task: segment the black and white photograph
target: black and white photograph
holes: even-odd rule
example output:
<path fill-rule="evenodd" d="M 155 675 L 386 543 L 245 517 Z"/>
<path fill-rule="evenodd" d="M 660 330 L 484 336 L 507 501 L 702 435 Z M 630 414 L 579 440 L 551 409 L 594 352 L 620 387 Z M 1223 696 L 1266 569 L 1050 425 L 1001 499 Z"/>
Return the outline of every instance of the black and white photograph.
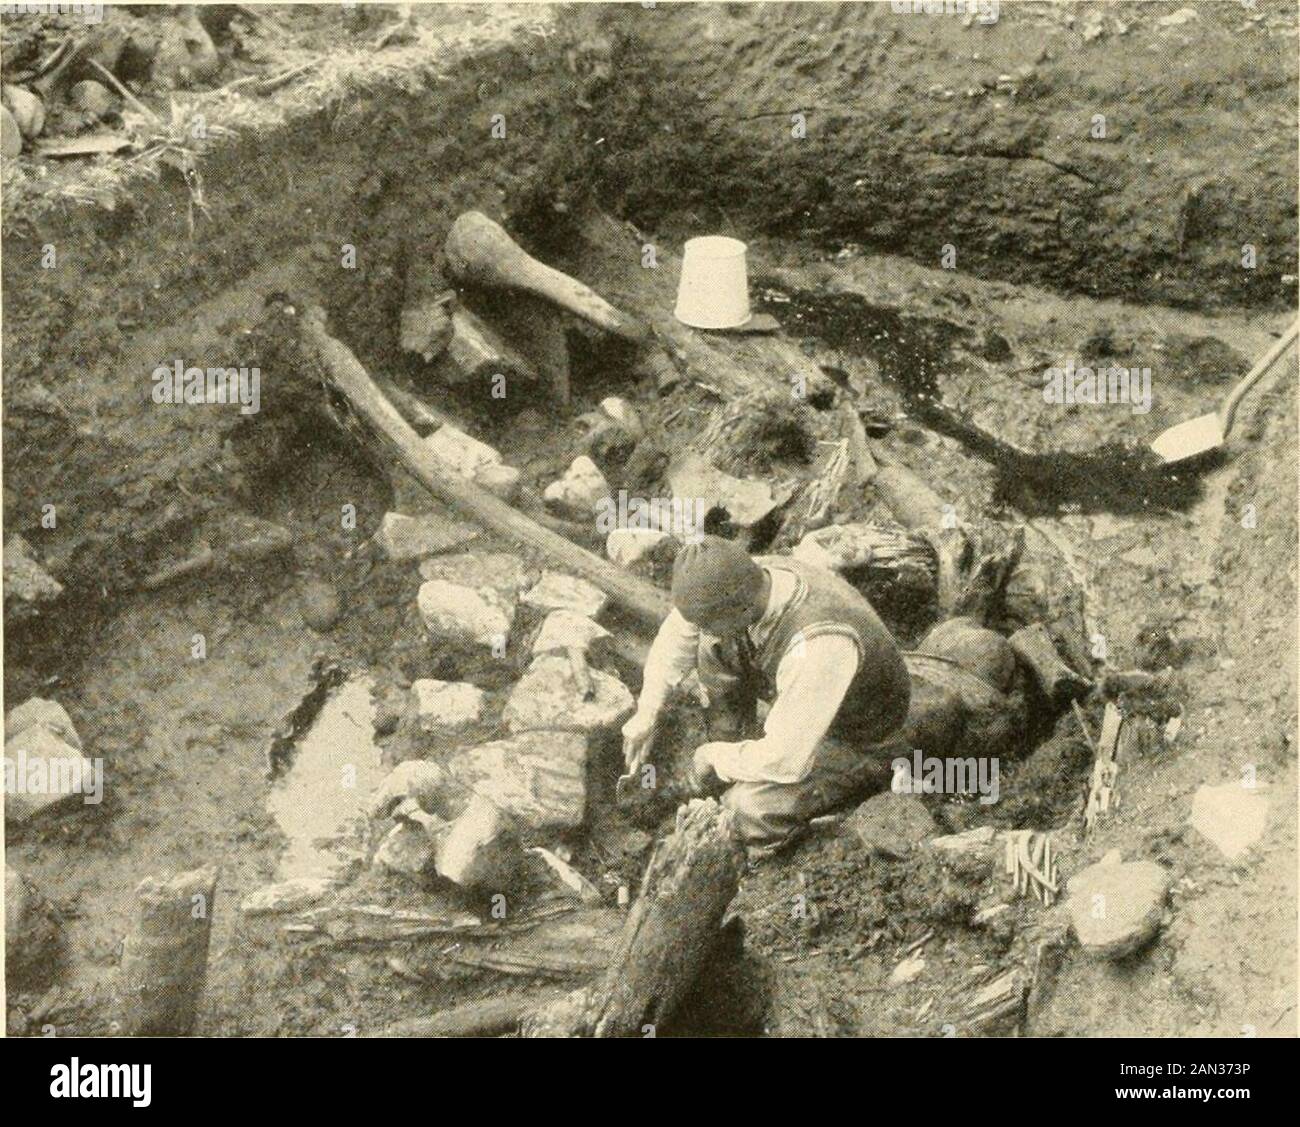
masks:
<path fill-rule="evenodd" d="M 1292 0 L 912 0 L 660 3 L 0 4 L 5 1037 L 45 1040 L 54 1067 L 23 1075 L 37 1095 L 162 1107 L 160 1039 L 201 1038 L 267 1070 L 273 1056 L 232 1044 L 270 1038 L 399 1044 L 417 1077 L 433 1038 L 1014 1040 L 971 1074 L 1078 1105 L 1251 1099 L 1250 1045 L 1297 1034 L 1297 183 L 1300 7 Z M 337 1066 L 302 1058 L 309 1087 Z"/>

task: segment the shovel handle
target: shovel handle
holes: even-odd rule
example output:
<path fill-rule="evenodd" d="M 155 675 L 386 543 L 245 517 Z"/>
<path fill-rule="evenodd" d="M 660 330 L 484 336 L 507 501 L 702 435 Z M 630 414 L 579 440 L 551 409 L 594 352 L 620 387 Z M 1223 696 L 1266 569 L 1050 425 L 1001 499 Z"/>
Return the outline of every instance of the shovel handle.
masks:
<path fill-rule="evenodd" d="M 1229 429 L 1240 401 L 1249 390 L 1273 365 L 1295 340 L 1300 332 L 1300 319 L 1298 319 L 1268 351 L 1238 384 L 1224 402 L 1221 412 L 1222 429 L 1225 435 Z"/>

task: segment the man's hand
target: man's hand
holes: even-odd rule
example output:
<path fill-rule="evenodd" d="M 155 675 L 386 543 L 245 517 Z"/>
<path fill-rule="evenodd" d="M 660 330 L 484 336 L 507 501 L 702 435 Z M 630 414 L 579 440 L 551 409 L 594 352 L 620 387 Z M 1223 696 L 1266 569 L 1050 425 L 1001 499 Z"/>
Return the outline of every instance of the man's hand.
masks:
<path fill-rule="evenodd" d="M 658 727 L 658 718 L 656 714 L 638 710 L 625 724 L 622 729 L 623 742 L 626 770 L 628 774 L 635 772 L 643 763 L 649 752 Z"/>
<path fill-rule="evenodd" d="M 707 745 L 703 745 L 693 754 L 689 783 L 692 793 L 699 796 L 706 796 L 716 793 L 722 785 L 707 753 Z"/>

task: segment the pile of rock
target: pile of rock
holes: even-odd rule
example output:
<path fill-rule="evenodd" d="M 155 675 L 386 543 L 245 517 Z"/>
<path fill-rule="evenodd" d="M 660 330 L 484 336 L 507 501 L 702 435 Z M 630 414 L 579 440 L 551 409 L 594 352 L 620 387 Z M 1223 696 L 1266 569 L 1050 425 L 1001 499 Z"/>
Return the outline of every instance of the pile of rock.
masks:
<path fill-rule="evenodd" d="M 430 757 L 401 762 L 373 795 L 368 813 L 384 827 L 374 862 L 386 870 L 420 878 L 438 876 L 474 893 L 506 891 L 515 885 L 526 862 L 525 843 L 543 841 L 582 825 L 586 816 L 588 761 L 601 736 L 616 730 L 634 710 L 633 696 L 617 676 L 587 665 L 609 633 L 594 620 L 606 608 L 606 595 L 587 581 L 555 571 L 532 572 L 516 557 L 499 553 L 432 556 L 422 561 L 418 607 L 430 639 L 441 646 L 485 647 L 501 658 L 521 606 L 533 615 L 545 615 L 532 641 L 529 667 L 511 689 L 499 720 L 509 736 L 470 746 L 462 744 L 491 723 L 488 696 L 475 684 L 424 679 L 413 682 L 409 723 L 438 740 L 420 744 Z"/>

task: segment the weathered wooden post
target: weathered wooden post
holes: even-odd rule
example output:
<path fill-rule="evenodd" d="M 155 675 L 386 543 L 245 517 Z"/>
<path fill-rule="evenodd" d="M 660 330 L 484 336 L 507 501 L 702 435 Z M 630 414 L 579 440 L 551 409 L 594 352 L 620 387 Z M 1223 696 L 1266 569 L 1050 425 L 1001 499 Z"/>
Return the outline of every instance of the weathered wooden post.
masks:
<path fill-rule="evenodd" d="M 217 873 L 216 867 L 206 867 L 164 879 L 146 877 L 137 888 L 132 929 L 125 942 L 120 971 L 123 1034 L 130 1036 L 186 1036 L 192 1031 L 198 1000 L 204 986 Z"/>

